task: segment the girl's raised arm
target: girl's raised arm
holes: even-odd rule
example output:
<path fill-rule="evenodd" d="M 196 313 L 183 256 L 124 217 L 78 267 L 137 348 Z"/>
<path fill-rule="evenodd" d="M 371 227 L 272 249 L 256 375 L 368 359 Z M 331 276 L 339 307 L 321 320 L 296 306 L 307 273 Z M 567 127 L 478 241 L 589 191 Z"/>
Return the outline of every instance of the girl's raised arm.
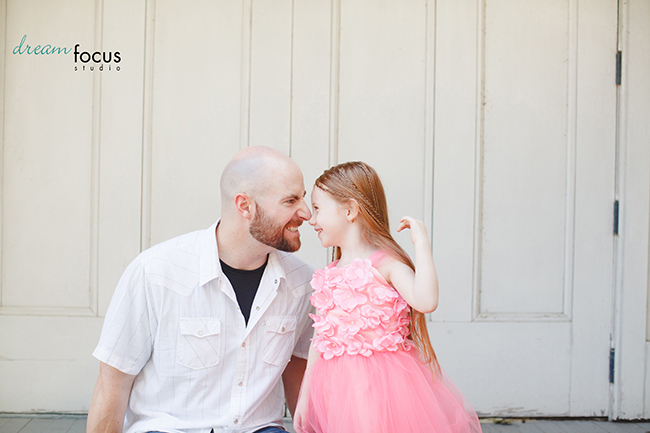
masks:
<path fill-rule="evenodd" d="M 414 260 L 415 272 L 407 265 L 397 260 L 393 260 L 386 268 L 387 279 L 403 297 L 408 304 L 416 310 L 426 314 L 433 311 L 438 307 L 438 280 L 432 256 L 430 244 L 424 223 L 406 215 L 400 220 L 400 224 L 397 230 L 399 232 L 407 228 L 411 229 L 411 239 L 415 247 L 415 255 Z"/>

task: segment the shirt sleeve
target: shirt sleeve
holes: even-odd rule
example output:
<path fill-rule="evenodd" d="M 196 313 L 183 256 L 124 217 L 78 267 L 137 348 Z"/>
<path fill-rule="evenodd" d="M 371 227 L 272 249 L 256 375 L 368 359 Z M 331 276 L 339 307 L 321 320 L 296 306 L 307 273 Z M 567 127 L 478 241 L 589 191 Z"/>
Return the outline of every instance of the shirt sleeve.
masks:
<path fill-rule="evenodd" d="M 310 298 L 312 291 L 310 283 L 314 272 L 314 268 L 308 265 L 307 265 L 300 268 L 300 283 L 305 285 L 306 293 L 300 300 L 304 302 L 302 310 L 304 313 L 298 325 L 296 330 L 298 337 L 294 350 L 293 355 L 300 358 L 307 359 L 313 335 L 313 321 L 309 315 L 316 312 L 314 307 L 311 304 Z"/>
<path fill-rule="evenodd" d="M 155 320 L 148 293 L 143 263 L 137 257 L 126 269 L 117 286 L 108 309 L 105 319 L 99 343 L 93 354 L 95 358 L 125 373 L 133 375 L 138 374 L 151 356 L 153 341 L 152 329 L 156 329 Z"/>
<path fill-rule="evenodd" d="M 310 345 L 314 330 L 312 325 L 313 321 L 309 315 L 311 313 L 315 314 L 315 309 L 310 305 L 304 318 L 299 326 L 302 326 L 296 331 L 300 332 L 296 345 L 294 349 L 293 355 L 300 358 L 307 359 L 308 357 Z M 309 296 L 306 297 L 309 299 Z"/>

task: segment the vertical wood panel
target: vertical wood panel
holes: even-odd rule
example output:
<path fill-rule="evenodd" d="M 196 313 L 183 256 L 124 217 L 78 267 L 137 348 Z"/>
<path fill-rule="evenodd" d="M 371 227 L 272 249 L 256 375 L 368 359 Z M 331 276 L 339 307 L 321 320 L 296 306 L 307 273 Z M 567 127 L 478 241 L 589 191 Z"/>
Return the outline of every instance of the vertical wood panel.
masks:
<path fill-rule="evenodd" d="M 568 1 L 558 1 L 532 4 L 513 1 L 490 1 L 485 9 L 484 52 L 485 69 L 483 114 L 484 124 L 482 162 L 482 193 L 480 302 L 481 313 L 563 313 L 565 273 L 565 224 L 567 187 L 573 185 L 567 178 L 567 143 L 567 115 L 567 107 L 573 107 L 568 100 L 568 50 L 572 43 L 568 38 L 569 20 Z"/>
<path fill-rule="evenodd" d="M 154 88 L 153 84 L 155 44 L 155 10 L 156 0 L 145 0 L 144 44 L 143 102 L 142 114 L 143 118 L 142 151 L 141 209 L 141 240 L 140 247 L 143 251 L 151 246 L 151 237 L 152 201 L 151 195 L 152 189 L 152 169 L 153 113 L 153 102 Z"/>
<path fill-rule="evenodd" d="M 119 0 L 104 3 L 104 27 L 103 46 L 106 51 L 120 51 L 122 59 L 119 73 L 102 75 L 101 121 L 100 186 L 99 265 L 98 271 L 99 299 L 99 315 L 104 316 L 116 285 L 125 267 L 140 252 L 140 221 L 143 130 L 143 103 L 145 1 Z"/>
<path fill-rule="evenodd" d="M 435 321 L 470 321 L 472 316 L 472 307 L 474 224 L 474 203 L 475 191 L 474 178 L 475 160 L 477 88 L 477 31 L 478 10 L 476 0 L 436 0 L 435 116 L 433 238 L 433 251 L 440 284 L 440 306 L 432 316 Z"/>
<path fill-rule="evenodd" d="M 219 217 L 219 180 L 222 169 L 239 148 L 241 56 L 242 50 L 241 40 L 242 6 L 238 2 L 200 3 L 176 2 L 156 2 L 153 87 L 151 170 L 151 243 L 155 244 L 180 234 L 209 225 Z"/>
<path fill-rule="evenodd" d="M 503 324 L 472 321 L 473 286 L 480 277 L 478 263 L 480 259 L 479 236 L 474 237 L 481 214 L 483 115 L 483 100 L 482 95 L 484 72 L 482 37 L 485 33 L 485 4 L 481 1 L 443 1 L 437 1 L 436 19 L 436 82 L 434 184 L 434 252 L 441 285 L 440 308 L 433 315 L 434 320 L 442 322 L 431 326 L 432 341 L 444 366 L 479 413 L 517 416 L 566 413 L 568 409 L 569 371 L 569 323 L 515 323 L 505 320 Z M 481 373 L 473 374 L 477 360 L 481 365 Z"/>
<path fill-rule="evenodd" d="M 291 97 L 293 9 L 293 0 L 253 0 L 251 47 L 250 106 L 249 145 L 264 145 L 276 148 L 286 154 L 290 155 L 291 121 Z"/>
<path fill-rule="evenodd" d="M 615 59 L 617 35 L 617 2 L 613 0 L 602 0 L 586 3 L 579 2 L 578 55 L 578 93 L 576 187 L 575 254 L 573 305 L 571 388 L 571 416 L 606 415 L 606 410 L 609 406 L 609 390 L 608 377 L 613 289 L 613 238 L 612 231 L 615 170 L 616 116 Z M 603 318 L 594 322 L 593 317 Z M 603 47 L 596 51 L 593 47 Z"/>
<path fill-rule="evenodd" d="M 24 35 L 31 46 L 48 44 L 71 48 L 78 42 L 83 50 L 92 51 L 94 44 L 95 11 L 93 3 L 72 1 L 57 5 L 8 1 L 7 9 L 6 46 L 12 47 L 5 54 L 5 113 L 3 163 L 2 305 L 6 307 L 66 307 L 88 309 L 90 305 L 90 263 L 92 203 L 91 189 L 94 172 L 92 158 L 98 141 L 93 141 L 93 72 L 75 72 L 72 55 L 13 55 L 12 51 Z"/>
<path fill-rule="evenodd" d="M 339 31 L 331 27 L 331 16 L 333 12 L 332 0 L 317 2 L 298 2 L 294 3 L 293 24 L 291 131 L 291 156 L 303 171 L 308 202 L 314 180 L 328 167 L 330 119 L 330 87 L 331 79 L 330 70 L 331 54 L 338 55 L 331 52 L 333 32 Z M 320 244 L 311 227 L 306 222 L 301 228 L 302 247 L 297 254 L 313 266 L 322 267 L 327 263 L 327 254 Z"/>
<path fill-rule="evenodd" d="M 648 294 L 650 195 L 650 124 L 650 82 L 647 78 L 650 63 L 650 2 L 634 1 L 622 2 L 619 34 L 620 48 L 623 53 L 622 85 L 619 90 L 619 177 L 618 196 L 621 208 L 617 256 L 617 301 L 615 329 L 616 350 L 617 354 L 613 418 L 633 419 L 648 418 L 650 413 L 650 388 L 648 374 L 650 363 L 645 348 L 650 331 L 650 298 Z"/>
<path fill-rule="evenodd" d="M 91 128 L 90 181 L 90 240 L 88 257 L 89 261 L 89 309 L 96 314 L 98 305 L 99 238 L 100 176 L 101 138 L 101 90 L 102 75 L 94 73 L 92 94 L 93 102 L 93 108 Z M 94 37 L 93 52 L 102 52 L 103 59 L 103 17 L 104 12 L 102 0 L 96 0 L 94 11 Z M 111 68 L 110 64 L 99 66 L 103 74 L 104 67 Z M 111 60 L 114 60 L 111 53 Z"/>
<path fill-rule="evenodd" d="M 360 160 L 367 162 L 379 172 L 386 190 L 390 220 L 393 230 L 403 215 L 410 215 L 420 219 L 424 217 L 423 195 L 425 135 L 425 93 L 426 83 L 424 67 L 426 63 L 426 1 L 366 1 L 341 3 L 339 131 L 339 161 Z M 413 251 L 408 233 L 402 233 L 396 236 L 407 251 Z"/>
<path fill-rule="evenodd" d="M 332 0 L 331 26 L 332 30 L 331 32 L 330 93 L 330 104 L 329 119 L 330 123 L 329 136 L 329 166 L 339 163 L 338 151 L 339 141 L 340 76 L 340 44 L 341 22 L 341 0 Z"/>
<path fill-rule="evenodd" d="M 432 227 L 433 229 L 433 206 L 434 158 L 435 96 L 435 80 L 436 30 L 436 4 L 434 0 L 427 0 L 425 5 L 426 9 L 425 44 L 426 49 L 424 66 L 425 78 L 424 145 L 424 150 L 423 157 L 424 163 L 423 186 L 423 220 L 428 231 L 430 241 L 433 241 Z"/>
<path fill-rule="evenodd" d="M 99 334 L 102 319 L 87 316 L 96 314 L 98 281 L 103 277 L 98 255 L 112 241 L 139 246 L 139 230 L 120 232 L 121 237 L 104 243 L 100 211 L 106 204 L 104 216 L 110 219 L 112 201 L 103 201 L 102 191 L 109 199 L 111 187 L 122 187 L 110 163 L 112 157 L 130 158 L 133 154 L 121 153 L 119 138 L 101 132 L 101 123 L 111 117 L 102 115 L 102 83 L 109 89 L 122 78 L 115 70 L 98 71 L 98 65 L 77 63 L 76 72 L 73 53 L 49 55 L 15 55 L 11 52 L 25 33 L 30 46 L 50 44 L 72 49 L 77 42 L 82 52 L 104 51 L 102 1 L 84 2 L 69 0 L 52 6 L 37 2 L 10 2 L 5 18 L 5 1 L 0 4 L 7 27 L 2 33 L 2 46 L 8 48 L 3 59 L 3 101 L 5 125 L 2 138 L 8 146 L 3 153 L 3 241 L 4 269 L 3 278 L 5 293 L 10 295 L 0 311 L 0 407 L 7 412 L 48 411 L 77 412 L 87 410 L 98 367 L 91 354 Z M 132 205 L 113 211 L 136 216 L 134 225 L 139 226 L 139 186 L 137 182 L 131 189 Z M 123 264 L 125 256 L 112 251 L 115 260 Z M 136 159 L 135 168 L 139 179 L 139 163 Z M 109 51 L 119 51 L 120 47 L 113 46 Z M 111 125 L 118 130 L 126 125 Z M 140 151 L 139 136 L 135 146 Z"/>
<path fill-rule="evenodd" d="M 6 82 L 6 38 L 7 34 L 5 25 L 5 31 L 0 33 L 0 308 L 2 307 L 2 275 L 4 271 L 3 254 L 3 249 L 1 247 L 4 243 L 3 239 L 4 225 L 3 221 L 4 209 L 4 153 L 5 131 L 5 120 L 6 98 L 5 86 Z M 7 0 L 0 0 L 0 22 L 7 23 Z"/>
<path fill-rule="evenodd" d="M 646 363 L 644 371 L 645 376 L 644 387 L 644 391 L 650 389 L 650 367 L 648 364 L 648 359 L 650 359 L 650 343 L 646 342 L 645 347 L 645 355 Z M 644 397 L 644 414 L 643 419 L 648 419 L 650 416 L 650 396 L 648 392 L 645 392 Z"/>
<path fill-rule="evenodd" d="M 252 23 L 252 0 L 243 0 L 242 4 L 241 45 L 242 43 L 241 58 L 240 98 L 240 133 L 239 142 L 241 150 L 249 145 L 250 125 L 250 107 L 251 57 L 251 41 L 252 33 L 251 29 Z"/>

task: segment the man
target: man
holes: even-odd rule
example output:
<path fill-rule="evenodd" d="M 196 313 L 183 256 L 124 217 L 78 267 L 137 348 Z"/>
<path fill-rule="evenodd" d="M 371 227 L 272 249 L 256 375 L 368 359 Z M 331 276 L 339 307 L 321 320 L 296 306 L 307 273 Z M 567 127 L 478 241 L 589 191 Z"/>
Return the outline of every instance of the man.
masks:
<path fill-rule="evenodd" d="M 312 216 L 304 200 L 305 190 L 301 171 L 293 161 L 282 153 L 266 147 L 249 147 L 236 155 L 225 168 L 221 178 L 222 211 L 220 220 L 207 230 L 190 233 L 162 243 L 140 254 L 127 268 L 118 285 L 107 313 L 100 341 L 93 355 L 100 360 L 100 372 L 93 394 L 87 425 L 87 432 L 182 432 L 192 433 L 261 432 L 268 433 L 282 431 L 283 383 L 288 405 L 293 413 L 306 363 L 311 330 L 309 284 L 313 269 L 291 254 L 300 247 L 299 225 Z"/>

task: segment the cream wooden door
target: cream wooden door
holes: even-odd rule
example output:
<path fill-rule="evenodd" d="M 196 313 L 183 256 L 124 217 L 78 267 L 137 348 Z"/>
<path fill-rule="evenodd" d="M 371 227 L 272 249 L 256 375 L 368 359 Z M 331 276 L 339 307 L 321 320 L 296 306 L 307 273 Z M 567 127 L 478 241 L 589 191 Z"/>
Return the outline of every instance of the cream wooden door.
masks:
<path fill-rule="evenodd" d="M 2 272 L 0 322 L 0 411 L 86 411 L 98 367 L 91 355 L 117 278 L 140 249 L 190 230 L 208 226 L 219 216 L 218 179 L 225 162 L 240 148 L 258 143 L 276 147 L 294 158 L 304 171 L 307 190 L 322 170 L 340 161 L 362 159 L 377 168 L 385 182 L 393 224 L 405 213 L 425 220 L 432 229 L 435 256 L 442 287 L 440 307 L 431 317 L 431 335 L 443 365 L 480 414 L 501 415 L 585 416 L 608 414 L 609 391 L 608 374 L 612 309 L 613 253 L 612 224 L 616 127 L 616 1 L 392 0 L 262 0 L 185 2 L 180 0 L 108 1 L 91 3 L 80 0 L 49 2 L 0 0 L 0 22 L 7 22 L 3 48 L 2 220 Z M 39 56 L 11 53 L 25 34 L 31 46 L 49 44 L 122 53 L 121 71 L 75 71 L 72 56 Z M 309 226 L 304 225 L 301 256 L 316 266 L 325 265 L 327 256 Z M 410 252 L 408 234 L 397 236 Z"/>
<path fill-rule="evenodd" d="M 0 412 L 82 412 L 88 409 L 98 366 L 91 354 L 97 343 L 107 305 L 121 272 L 140 250 L 142 98 L 144 4 L 123 2 L 93 2 L 74 0 L 52 2 L 7 0 L 0 2 L 0 21 L 3 25 L 0 35 L 1 131 L 1 209 L 0 362 Z M 75 62 L 73 51 L 77 43 L 81 52 L 123 52 L 121 71 L 116 71 L 116 63 L 100 72 L 93 63 Z M 60 53 L 43 53 L 47 46 L 65 49 Z"/>
<path fill-rule="evenodd" d="M 474 1 L 440 0 L 436 2 L 436 48 L 433 242 L 442 291 L 439 310 L 433 315 L 432 334 L 443 363 L 480 413 L 507 416 L 607 416 L 609 408 L 609 368 L 613 289 L 613 215 L 616 151 L 616 104 L 615 59 L 617 48 L 617 1 L 580 1 L 527 2 L 498 0 Z"/>

